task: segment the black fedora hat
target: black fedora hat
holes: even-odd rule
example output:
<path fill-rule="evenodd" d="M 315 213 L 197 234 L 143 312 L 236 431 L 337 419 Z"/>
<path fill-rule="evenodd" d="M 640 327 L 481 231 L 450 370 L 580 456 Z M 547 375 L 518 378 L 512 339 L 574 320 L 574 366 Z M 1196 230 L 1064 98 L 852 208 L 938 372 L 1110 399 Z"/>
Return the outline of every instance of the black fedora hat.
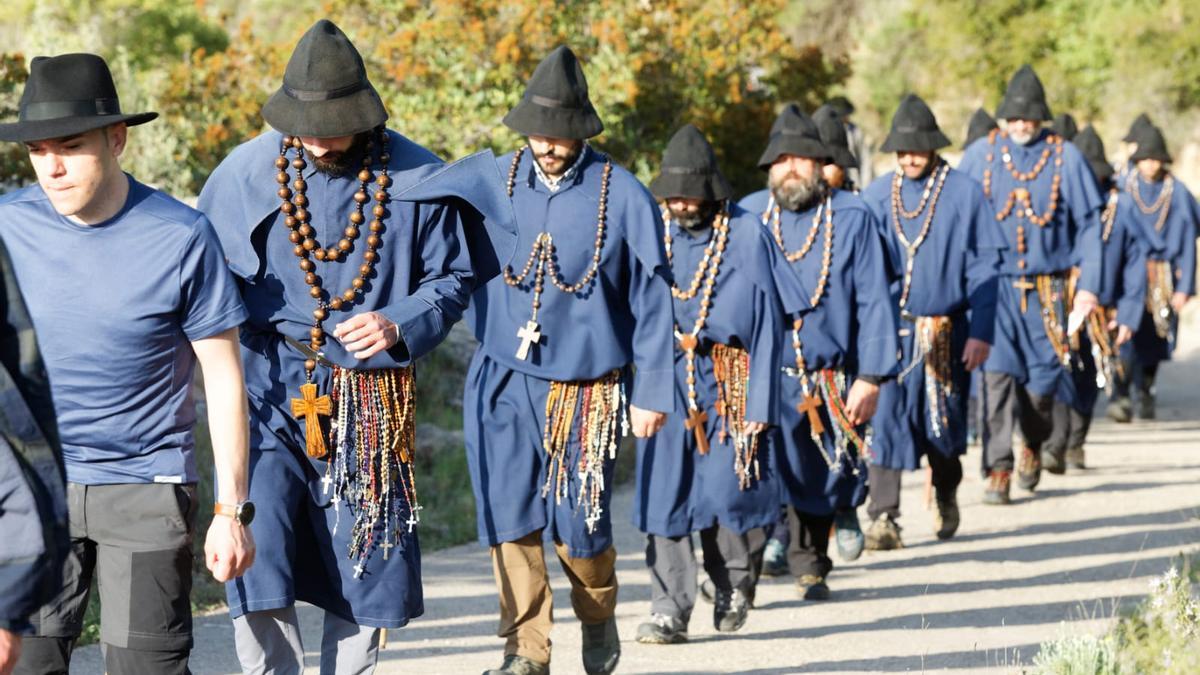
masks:
<path fill-rule="evenodd" d="M 844 116 L 840 113 L 830 104 L 824 104 L 814 112 L 812 118 L 817 127 L 820 139 L 832 156 L 833 163 L 844 170 L 850 170 L 859 166 L 858 161 L 850 150 L 848 136 L 846 132 Z"/>
<path fill-rule="evenodd" d="M 1135 119 L 1131 125 L 1127 133 L 1121 140 L 1125 142 L 1135 142 L 1136 137 L 1146 128 L 1153 125 L 1152 121 L 1146 112 L 1141 112 Z"/>
<path fill-rule="evenodd" d="M 369 81 L 362 58 L 347 36 L 332 22 L 322 19 L 312 26 L 301 38 L 287 64 L 282 85 L 268 100 L 262 110 L 263 117 L 270 126 L 283 133 L 298 136 L 325 138 L 348 136 L 373 129 L 385 123 L 389 116 L 378 94 Z"/>
<path fill-rule="evenodd" d="M 1097 179 L 1102 181 L 1112 176 L 1115 171 L 1105 156 L 1105 150 L 1102 140 L 1090 124 L 1077 133 L 1072 141 L 1087 161 Z"/>
<path fill-rule="evenodd" d="M 727 199 L 732 195 L 732 189 L 720 170 L 713 149 L 701 131 L 689 123 L 678 130 L 670 140 L 664 153 L 660 173 L 649 185 L 650 192 L 660 200 L 672 198 L 692 198 L 707 201 L 719 201 Z"/>
<path fill-rule="evenodd" d="M 71 136 L 118 123 L 134 126 L 151 121 L 159 115 L 155 112 L 124 114 L 120 111 L 118 95 L 109 69 L 103 58 L 93 54 L 78 53 L 49 57 L 35 57 L 31 63 L 30 73 L 19 103 L 18 122 L 0 125 L 0 140 L 22 142 L 43 140 Z"/>
<path fill-rule="evenodd" d="M 1165 139 L 1160 129 L 1152 124 L 1143 127 L 1132 140 L 1138 146 L 1128 160 L 1135 162 L 1145 159 L 1153 159 L 1168 163 L 1173 161 L 1167 149 Z"/>
<path fill-rule="evenodd" d="M 1072 115 L 1068 113 L 1061 113 L 1055 117 L 1050 126 L 1051 130 L 1068 141 L 1073 141 L 1077 135 L 1079 130 L 1076 121 Z"/>
<path fill-rule="evenodd" d="M 599 134 L 604 127 L 589 98 L 587 81 L 576 55 L 564 45 L 556 48 L 538 65 L 530 79 L 522 99 L 503 119 L 503 123 L 511 129 L 525 136 L 535 135 L 567 139 L 587 139 Z"/>
<path fill-rule="evenodd" d="M 832 158 L 832 153 L 822 142 L 817 128 L 813 120 L 794 103 L 790 103 L 780 112 L 772 126 L 767 147 L 758 161 L 759 169 L 766 170 L 781 156 L 786 154 L 815 159 L 826 160 Z"/>
<path fill-rule="evenodd" d="M 1017 70 L 1009 83 L 1004 97 L 995 115 L 1000 119 L 1015 120 L 1051 121 L 1052 117 L 1046 98 L 1043 85 L 1032 67 L 1027 64 Z"/>
<path fill-rule="evenodd" d="M 963 145 L 964 149 L 968 147 L 978 139 L 988 135 L 991 131 L 998 128 L 997 121 L 982 108 L 978 108 L 972 115 L 968 123 L 966 139 Z"/>
<path fill-rule="evenodd" d="M 950 141 L 941 130 L 933 113 L 929 107 L 920 97 L 910 93 L 902 99 L 892 119 L 890 131 L 880 149 L 885 152 L 931 152 L 950 145 Z"/>

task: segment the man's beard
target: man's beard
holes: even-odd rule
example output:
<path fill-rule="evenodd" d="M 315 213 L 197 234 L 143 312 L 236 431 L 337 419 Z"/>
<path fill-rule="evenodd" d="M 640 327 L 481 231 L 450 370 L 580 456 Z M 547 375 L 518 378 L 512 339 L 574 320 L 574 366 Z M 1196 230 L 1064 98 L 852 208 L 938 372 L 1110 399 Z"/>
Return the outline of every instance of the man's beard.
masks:
<path fill-rule="evenodd" d="M 583 144 L 582 142 L 564 154 L 557 153 L 553 147 L 545 153 L 538 154 L 534 154 L 535 158 L 543 172 L 548 176 L 556 178 L 564 174 L 578 159 L 583 149 Z M 552 157 L 558 158 L 562 160 L 559 170 L 552 173 L 546 169 L 543 159 L 547 159 Z"/>
<path fill-rule="evenodd" d="M 309 160 L 318 172 L 334 178 L 344 177 L 356 170 L 359 166 L 367 144 L 367 132 L 356 134 L 349 148 L 343 151 L 330 151 L 319 157 L 315 157 L 306 149 Z"/>
<path fill-rule="evenodd" d="M 672 208 L 668 207 L 672 220 L 682 228 L 689 231 L 702 229 L 710 226 L 719 206 L 717 202 L 704 202 L 698 210 L 694 212 L 678 211 Z"/>
<path fill-rule="evenodd" d="M 1012 140 L 1019 145 L 1025 146 L 1030 144 L 1037 135 L 1037 131 L 1027 133 L 1023 132 L 1011 132 L 1009 135 Z"/>
<path fill-rule="evenodd" d="M 806 179 L 791 171 L 777 180 L 769 178 L 769 187 L 777 202 L 782 208 L 791 211 L 805 211 L 817 205 L 827 196 L 829 188 L 822 176 L 816 174 Z"/>

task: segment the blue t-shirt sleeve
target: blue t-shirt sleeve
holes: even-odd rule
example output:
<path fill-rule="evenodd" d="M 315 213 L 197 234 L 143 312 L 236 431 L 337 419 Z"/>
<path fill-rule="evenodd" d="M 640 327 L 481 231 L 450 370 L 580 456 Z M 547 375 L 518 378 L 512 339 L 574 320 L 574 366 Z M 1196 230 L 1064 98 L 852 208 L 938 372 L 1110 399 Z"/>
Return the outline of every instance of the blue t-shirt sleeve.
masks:
<path fill-rule="evenodd" d="M 184 333 L 191 342 L 217 335 L 244 322 L 247 316 L 236 282 L 225 261 L 223 251 L 211 224 L 206 217 L 200 216 L 182 254 L 180 269 L 180 324 Z"/>

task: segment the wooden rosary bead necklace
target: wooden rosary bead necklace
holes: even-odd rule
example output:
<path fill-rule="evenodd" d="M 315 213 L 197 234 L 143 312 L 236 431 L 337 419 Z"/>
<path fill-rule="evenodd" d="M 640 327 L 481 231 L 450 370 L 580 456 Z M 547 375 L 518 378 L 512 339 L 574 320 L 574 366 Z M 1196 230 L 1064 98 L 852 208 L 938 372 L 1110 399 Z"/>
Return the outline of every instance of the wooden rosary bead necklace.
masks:
<path fill-rule="evenodd" d="M 907 305 L 912 283 L 916 255 L 931 229 L 936 209 L 950 167 L 940 157 L 935 157 L 935 166 L 928 179 L 920 203 L 915 211 L 911 212 L 904 210 L 902 192 L 903 172 L 898 169 L 894 175 L 891 194 L 893 227 L 906 252 L 907 259 L 899 307 L 903 310 Z M 914 240 L 909 241 L 902 226 L 901 218 L 910 219 L 918 217 L 925 209 L 927 204 L 928 208 L 922 227 Z"/>
<path fill-rule="evenodd" d="M 1102 242 L 1107 243 L 1114 228 L 1119 197 L 1119 191 L 1115 186 L 1110 188 L 1106 205 L 1101 215 L 1101 221 L 1103 226 L 1102 233 Z"/>
<path fill-rule="evenodd" d="M 531 272 L 534 274 L 531 318 L 518 331 L 517 336 L 522 341 L 516 353 L 516 359 L 527 360 L 531 346 L 538 344 L 544 335 L 537 321 L 547 269 L 550 274 L 550 282 L 564 294 L 576 294 L 591 284 L 599 273 L 602 251 L 605 239 L 608 196 L 612 166 L 611 158 L 606 156 L 601 181 L 594 248 L 590 265 L 583 277 L 573 284 L 566 284 L 556 256 L 556 248 L 552 236 L 548 231 L 540 233 L 535 239 L 528 258 L 519 275 L 514 275 L 510 264 L 504 268 L 504 282 L 511 287 L 517 287 L 527 279 Z M 515 152 L 508 176 L 507 190 L 509 197 L 513 195 L 518 167 L 525 148 Z"/>
<path fill-rule="evenodd" d="M 1054 172 L 1051 182 L 1051 189 L 1048 204 L 1045 212 L 1041 214 L 1036 213 L 1033 207 L 1030 189 L 1017 187 L 1008 194 L 1004 207 L 996 215 L 996 221 L 1003 221 L 1015 212 L 1018 218 L 1024 218 L 1042 227 L 1048 226 L 1056 212 L 1061 190 L 1063 155 L 1063 138 L 1051 133 L 1046 139 L 1047 146 L 1035 166 L 1028 172 L 1017 171 L 1013 163 L 1008 144 L 1001 145 L 1002 159 L 1005 167 L 1013 178 L 1020 182 L 1030 182 L 1037 179 L 1047 164 L 1052 153 L 1054 157 Z M 991 199 L 992 168 L 995 156 L 994 152 L 997 136 L 1003 141 L 1007 138 L 1007 133 L 994 129 L 988 136 L 989 142 L 983 184 L 985 195 Z"/>
<path fill-rule="evenodd" d="M 1131 172 L 1127 182 L 1127 188 L 1139 210 L 1146 215 L 1150 215 L 1159 212 L 1154 226 L 1155 232 L 1161 232 L 1164 225 L 1170 209 L 1170 203 L 1174 186 L 1174 180 L 1171 174 L 1166 174 L 1161 192 L 1153 204 L 1147 205 L 1140 195 L 1140 181 L 1136 172 Z"/>

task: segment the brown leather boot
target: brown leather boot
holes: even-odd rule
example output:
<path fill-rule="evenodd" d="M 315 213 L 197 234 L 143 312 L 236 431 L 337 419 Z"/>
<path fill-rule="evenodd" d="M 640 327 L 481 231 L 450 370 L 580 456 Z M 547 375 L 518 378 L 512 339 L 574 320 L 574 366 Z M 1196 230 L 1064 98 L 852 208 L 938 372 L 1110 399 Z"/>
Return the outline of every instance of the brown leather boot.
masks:
<path fill-rule="evenodd" d="M 988 482 L 983 499 L 983 504 L 994 505 L 1006 505 L 1010 503 L 1010 481 L 1011 475 L 1010 471 L 994 470 L 989 473 Z"/>

